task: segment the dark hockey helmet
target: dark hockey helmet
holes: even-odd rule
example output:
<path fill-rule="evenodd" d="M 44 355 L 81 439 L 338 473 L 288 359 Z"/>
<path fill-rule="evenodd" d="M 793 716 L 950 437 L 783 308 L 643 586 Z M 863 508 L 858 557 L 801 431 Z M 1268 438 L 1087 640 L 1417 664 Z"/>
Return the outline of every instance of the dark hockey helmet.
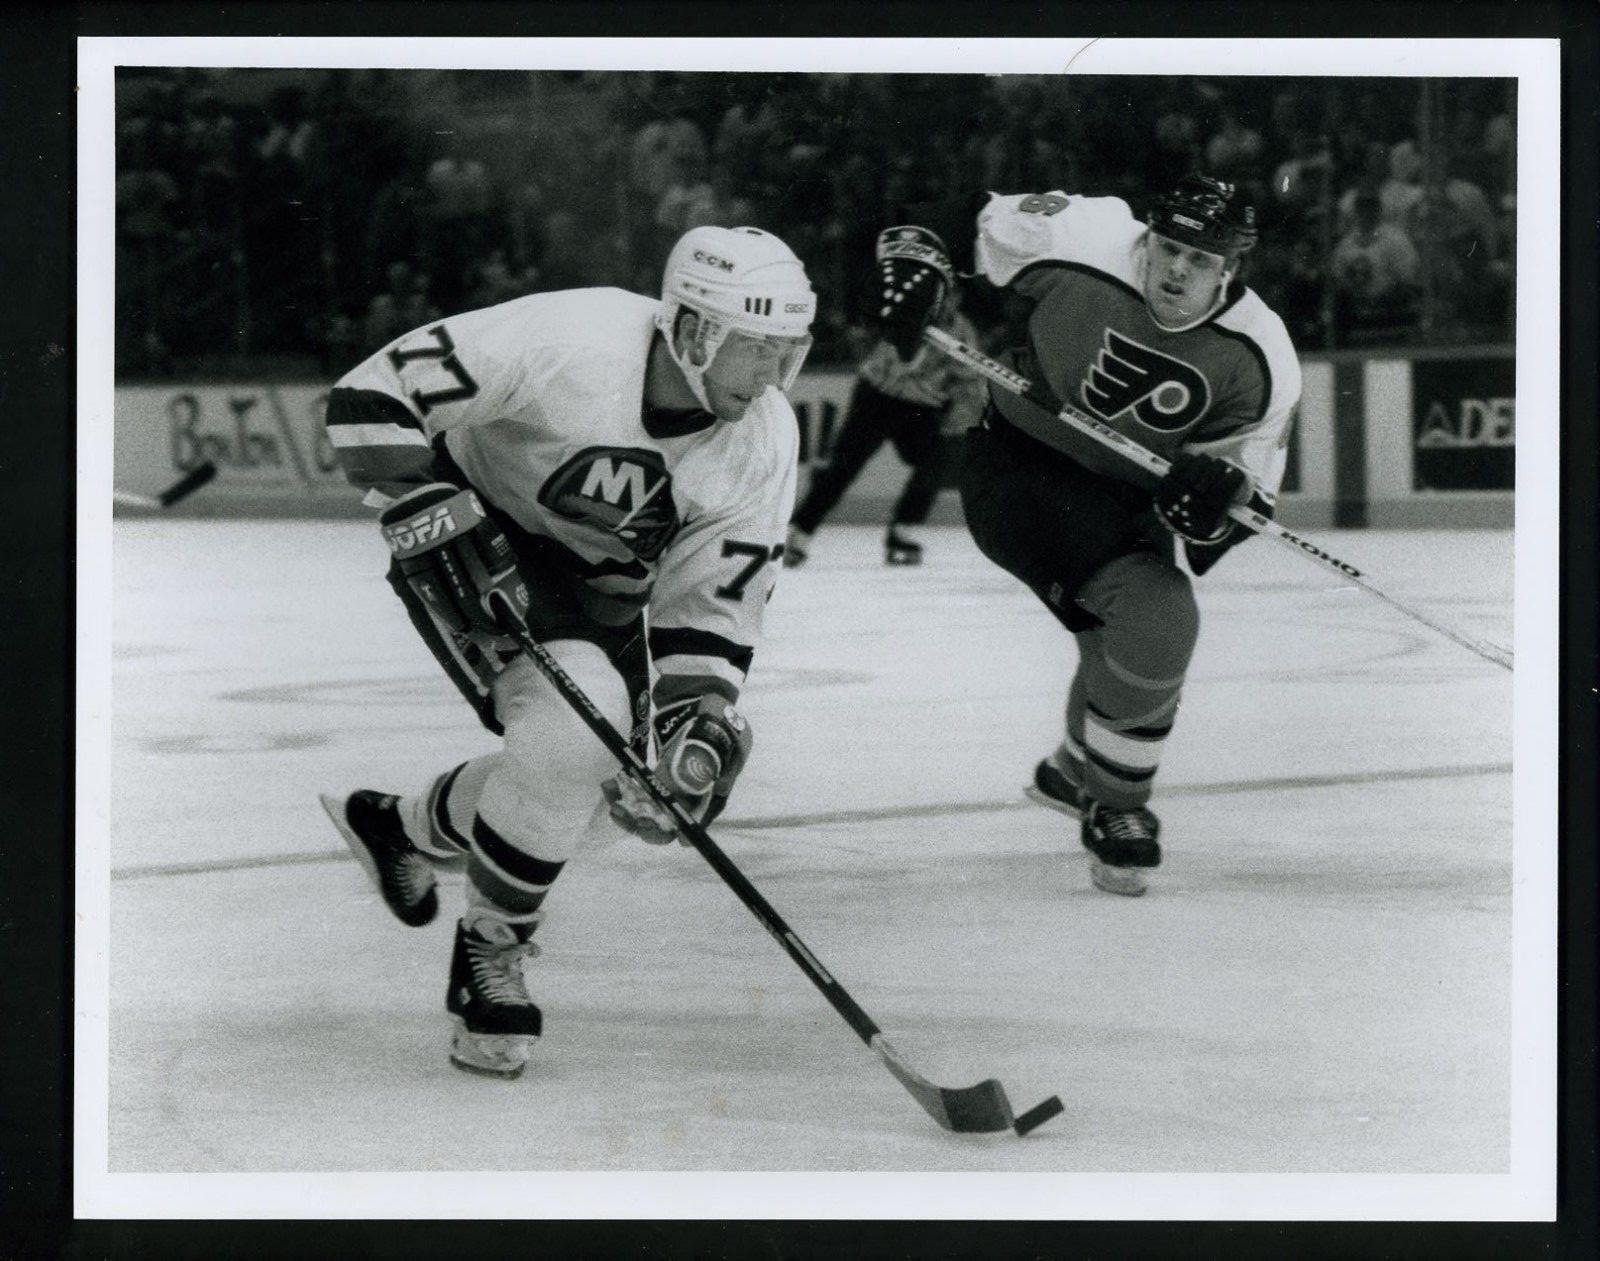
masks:
<path fill-rule="evenodd" d="M 1194 173 L 1181 180 L 1175 189 L 1158 197 L 1147 221 L 1151 230 L 1161 235 L 1233 260 L 1254 246 L 1258 238 L 1255 211 L 1252 206 L 1237 199 L 1235 186 L 1228 182 Z"/>

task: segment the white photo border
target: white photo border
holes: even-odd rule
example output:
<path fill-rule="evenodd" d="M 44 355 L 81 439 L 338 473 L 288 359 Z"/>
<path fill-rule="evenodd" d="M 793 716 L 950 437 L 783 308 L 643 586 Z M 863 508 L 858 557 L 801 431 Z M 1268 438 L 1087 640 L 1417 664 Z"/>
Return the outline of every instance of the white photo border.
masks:
<path fill-rule="evenodd" d="M 1554 39 L 555 39 L 91 37 L 78 45 L 78 529 L 74 1194 L 76 1215 L 91 1218 L 999 1219 L 1003 1220 L 1554 1221 L 1556 1204 L 1557 590 L 1559 443 L 1560 45 Z M 985 73 L 1109 75 L 1497 77 L 1518 79 L 1516 337 L 1515 655 L 1513 807 L 1511 1153 L 1505 1175 L 829 1173 L 395 1173 L 134 1174 L 109 1172 L 108 1064 L 110 855 L 111 553 L 114 303 L 114 73 L 122 66 L 303 67 Z"/>

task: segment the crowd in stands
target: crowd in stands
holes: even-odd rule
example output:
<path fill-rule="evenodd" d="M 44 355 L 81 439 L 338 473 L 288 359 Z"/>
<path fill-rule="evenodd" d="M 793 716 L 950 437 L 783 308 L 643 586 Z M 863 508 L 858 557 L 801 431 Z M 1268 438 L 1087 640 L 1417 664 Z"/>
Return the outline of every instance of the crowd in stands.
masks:
<path fill-rule="evenodd" d="M 118 372 L 167 375 L 225 355 L 312 357 L 331 372 L 432 317 L 541 290 L 607 283 L 653 293 L 668 245 L 689 226 L 752 223 L 780 233 L 806 262 L 823 300 L 814 362 L 848 358 L 875 235 L 895 206 L 975 190 L 1064 190 L 1121 195 L 1139 211 L 1181 175 L 1196 168 L 1235 181 L 1260 210 L 1263 242 L 1248 258 L 1245 280 L 1282 314 L 1300 348 L 1502 340 L 1510 337 L 1515 209 L 1513 92 L 1497 81 L 1247 79 L 1227 80 L 981 76 L 149 70 L 121 72 L 117 117 Z"/>

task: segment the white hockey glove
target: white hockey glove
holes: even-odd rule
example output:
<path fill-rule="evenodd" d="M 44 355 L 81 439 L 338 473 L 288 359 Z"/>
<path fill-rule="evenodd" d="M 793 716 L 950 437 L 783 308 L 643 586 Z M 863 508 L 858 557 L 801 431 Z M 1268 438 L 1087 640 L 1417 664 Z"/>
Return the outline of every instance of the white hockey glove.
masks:
<path fill-rule="evenodd" d="M 723 697 L 711 694 L 669 705 L 657 714 L 654 724 L 660 753 L 655 768 L 656 775 L 699 823 L 710 824 L 724 809 L 734 782 L 747 761 L 754 740 L 750 725 Z M 652 844 L 664 844 L 678 838 L 678 826 L 672 815 L 660 806 L 628 775 L 619 773 L 601 786 L 613 820 L 625 830 Z"/>

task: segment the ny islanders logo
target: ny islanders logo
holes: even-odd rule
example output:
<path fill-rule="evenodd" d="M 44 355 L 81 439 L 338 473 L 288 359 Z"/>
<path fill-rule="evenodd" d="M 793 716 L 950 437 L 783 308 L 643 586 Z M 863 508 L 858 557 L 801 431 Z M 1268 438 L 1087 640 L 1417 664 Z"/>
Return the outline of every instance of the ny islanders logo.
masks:
<path fill-rule="evenodd" d="M 579 522 L 614 535 L 641 561 L 653 561 L 659 556 L 681 525 L 672 495 L 671 476 L 658 452 L 634 448 L 595 447 L 585 449 L 566 461 L 545 482 L 538 494 L 539 504 L 568 521 Z"/>
<path fill-rule="evenodd" d="M 1080 387 L 1081 399 L 1089 410 L 1102 420 L 1109 421 L 1129 410 L 1142 424 L 1162 432 L 1178 432 L 1188 427 L 1204 413 L 1211 399 L 1208 380 L 1189 363 L 1159 352 L 1107 327 L 1103 346 Z"/>

